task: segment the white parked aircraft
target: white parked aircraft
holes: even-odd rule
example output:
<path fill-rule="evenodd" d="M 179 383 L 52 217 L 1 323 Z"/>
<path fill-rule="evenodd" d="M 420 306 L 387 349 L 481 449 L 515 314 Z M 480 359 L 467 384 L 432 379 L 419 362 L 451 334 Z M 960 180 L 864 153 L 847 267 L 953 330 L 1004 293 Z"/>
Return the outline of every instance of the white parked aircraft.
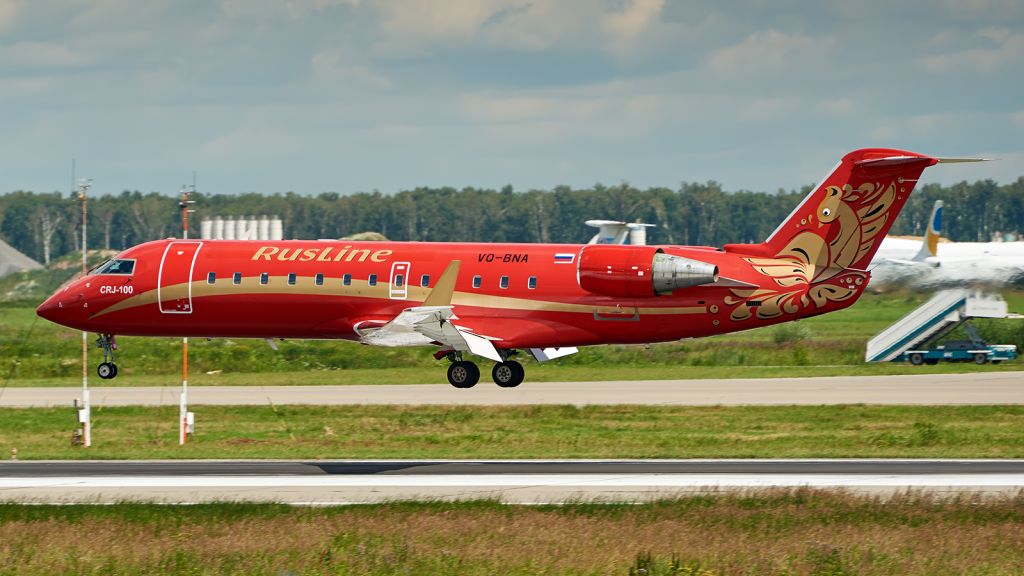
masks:
<path fill-rule="evenodd" d="M 589 226 L 599 228 L 599 232 L 591 238 L 588 244 L 625 244 L 638 245 L 646 245 L 646 228 L 655 226 L 654 224 L 634 223 L 606 220 L 588 220 L 584 223 Z"/>
<path fill-rule="evenodd" d="M 871 285 L 876 288 L 894 284 L 904 284 L 917 287 L 940 287 L 974 285 L 988 285 L 997 286 L 1024 281 L 1024 242 L 939 242 L 942 228 L 942 201 L 936 201 L 930 216 L 928 228 L 921 240 L 887 237 L 883 241 L 871 264 Z"/>

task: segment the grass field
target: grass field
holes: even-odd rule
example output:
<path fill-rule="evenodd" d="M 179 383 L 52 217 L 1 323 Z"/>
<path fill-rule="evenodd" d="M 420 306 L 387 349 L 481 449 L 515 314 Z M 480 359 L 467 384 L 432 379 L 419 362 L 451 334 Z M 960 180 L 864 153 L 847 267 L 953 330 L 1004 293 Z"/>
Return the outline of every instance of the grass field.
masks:
<path fill-rule="evenodd" d="M 644 346 L 602 346 L 583 348 L 579 354 L 542 365 L 527 361 L 528 380 L 654 379 L 920 373 L 977 371 L 975 366 L 941 364 L 933 367 L 911 367 L 898 364 L 864 365 L 863 356 L 866 340 L 921 303 L 921 296 L 912 292 L 883 295 L 868 294 L 847 310 L 788 324 L 715 337 Z M 432 349 L 373 348 L 346 342 L 316 341 L 285 341 L 275 353 L 264 341 L 191 339 L 190 346 L 191 384 L 310 384 L 445 383 L 445 363 L 432 359 Z M 0 384 L 11 386 L 74 386 L 80 384 L 80 333 L 38 319 L 30 306 L 0 306 Z M 103 385 L 157 385 L 175 381 L 180 371 L 181 342 L 177 339 L 120 337 L 119 378 Z M 1024 344 L 1024 321 L 975 321 L 981 333 L 995 343 Z M 1011 310 L 1024 311 L 1024 292 L 1007 292 Z M 1020 362 L 982 369 L 1014 369 Z M 91 351 L 92 370 L 99 361 L 99 351 Z"/>
<path fill-rule="evenodd" d="M 461 575 L 590 574 L 851 576 L 856 575 L 1011 575 L 1024 573 L 1024 495 L 1000 499 L 955 498 L 939 499 L 915 493 L 877 499 L 829 491 L 799 490 L 696 496 L 639 505 L 575 504 L 560 506 L 515 507 L 487 501 L 458 503 L 401 503 L 333 508 L 296 508 L 279 505 L 220 504 L 189 506 L 0 506 L 0 574 L 266 574 Z"/>
<path fill-rule="evenodd" d="M 72 409 L 0 409 L 0 449 L 4 455 L 17 447 L 19 459 L 260 458 L 301 459 L 335 459 L 678 458 L 950 457 L 973 458 L 1024 458 L 1024 406 L 849 406 L 767 407 L 528 406 L 524 407 L 369 406 L 197 407 L 197 433 L 185 447 L 177 446 L 177 405 L 158 408 L 100 408 L 93 411 L 93 447 L 86 449 L 71 447 L 70 436 L 77 423 Z"/>

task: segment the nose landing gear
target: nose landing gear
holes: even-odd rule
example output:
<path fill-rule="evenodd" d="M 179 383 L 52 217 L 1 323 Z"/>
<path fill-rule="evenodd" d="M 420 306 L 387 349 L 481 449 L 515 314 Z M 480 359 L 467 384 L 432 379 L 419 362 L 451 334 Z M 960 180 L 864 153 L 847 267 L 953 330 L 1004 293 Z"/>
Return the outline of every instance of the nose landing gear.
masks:
<path fill-rule="evenodd" d="M 118 373 L 118 369 L 114 361 L 114 352 L 117 348 L 115 336 L 111 334 L 100 334 L 96 342 L 97 346 L 103 350 L 103 362 L 98 365 L 97 370 L 98 376 L 102 379 L 112 379 L 116 377 Z"/>

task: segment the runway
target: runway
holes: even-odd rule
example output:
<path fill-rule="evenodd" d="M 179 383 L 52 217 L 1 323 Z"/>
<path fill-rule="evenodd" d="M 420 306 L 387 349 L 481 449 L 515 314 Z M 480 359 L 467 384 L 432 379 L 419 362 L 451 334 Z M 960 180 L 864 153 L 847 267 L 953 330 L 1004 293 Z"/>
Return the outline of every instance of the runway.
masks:
<path fill-rule="evenodd" d="M 913 489 L 940 492 L 968 492 L 995 495 L 1015 494 L 1024 488 L 1024 460 L 692 460 L 428 461 L 119 461 L 0 462 L 0 501 L 63 503 L 140 501 L 166 503 L 192 503 L 225 500 L 320 505 L 365 503 L 413 499 L 498 499 L 511 503 L 553 503 L 585 500 L 634 502 L 699 492 L 784 487 L 841 488 L 858 492 L 883 493 Z"/>
<path fill-rule="evenodd" d="M 866 404 L 938 405 L 987 404 L 1024 404 L 1024 372 L 984 372 L 964 374 L 931 374 L 797 378 L 610 381 L 590 382 L 527 382 L 517 388 L 504 389 L 484 381 L 471 389 L 456 389 L 448 385 L 262 386 L 192 386 L 189 391 L 189 405 L 280 405 L 297 404 L 330 405 L 379 404 L 394 405 L 526 405 L 549 404 L 577 406 L 619 404 L 657 405 L 787 405 Z M 178 406 L 179 387 L 101 387 L 91 387 L 92 406 Z M 9 387 L 0 391 L 0 407 L 69 407 L 82 394 L 78 387 L 29 388 Z"/>

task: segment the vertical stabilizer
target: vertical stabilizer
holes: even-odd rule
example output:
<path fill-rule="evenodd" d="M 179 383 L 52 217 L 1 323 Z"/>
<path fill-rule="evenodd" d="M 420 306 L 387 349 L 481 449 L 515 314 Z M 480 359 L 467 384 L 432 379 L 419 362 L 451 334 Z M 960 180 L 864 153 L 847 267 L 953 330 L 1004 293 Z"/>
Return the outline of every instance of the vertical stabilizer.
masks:
<path fill-rule="evenodd" d="M 942 212 L 943 200 L 937 200 L 934 204 L 928 222 L 928 226 L 923 238 L 921 249 L 913 259 L 915 261 L 924 261 L 928 258 L 933 258 L 937 256 L 937 249 L 942 229 Z"/>
<path fill-rule="evenodd" d="M 758 257 L 791 262 L 799 267 L 799 276 L 811 284 L 828 279 L 847 269 L 865 270 L 908 198 L 924 169 L 938 162 L 935 158 L 902 150 L 873 148 L 858 150 L 847 154 L 824 180 L 813 190 L 764 243 L 753 245 L 727 245 L 724 249 Z"/>

